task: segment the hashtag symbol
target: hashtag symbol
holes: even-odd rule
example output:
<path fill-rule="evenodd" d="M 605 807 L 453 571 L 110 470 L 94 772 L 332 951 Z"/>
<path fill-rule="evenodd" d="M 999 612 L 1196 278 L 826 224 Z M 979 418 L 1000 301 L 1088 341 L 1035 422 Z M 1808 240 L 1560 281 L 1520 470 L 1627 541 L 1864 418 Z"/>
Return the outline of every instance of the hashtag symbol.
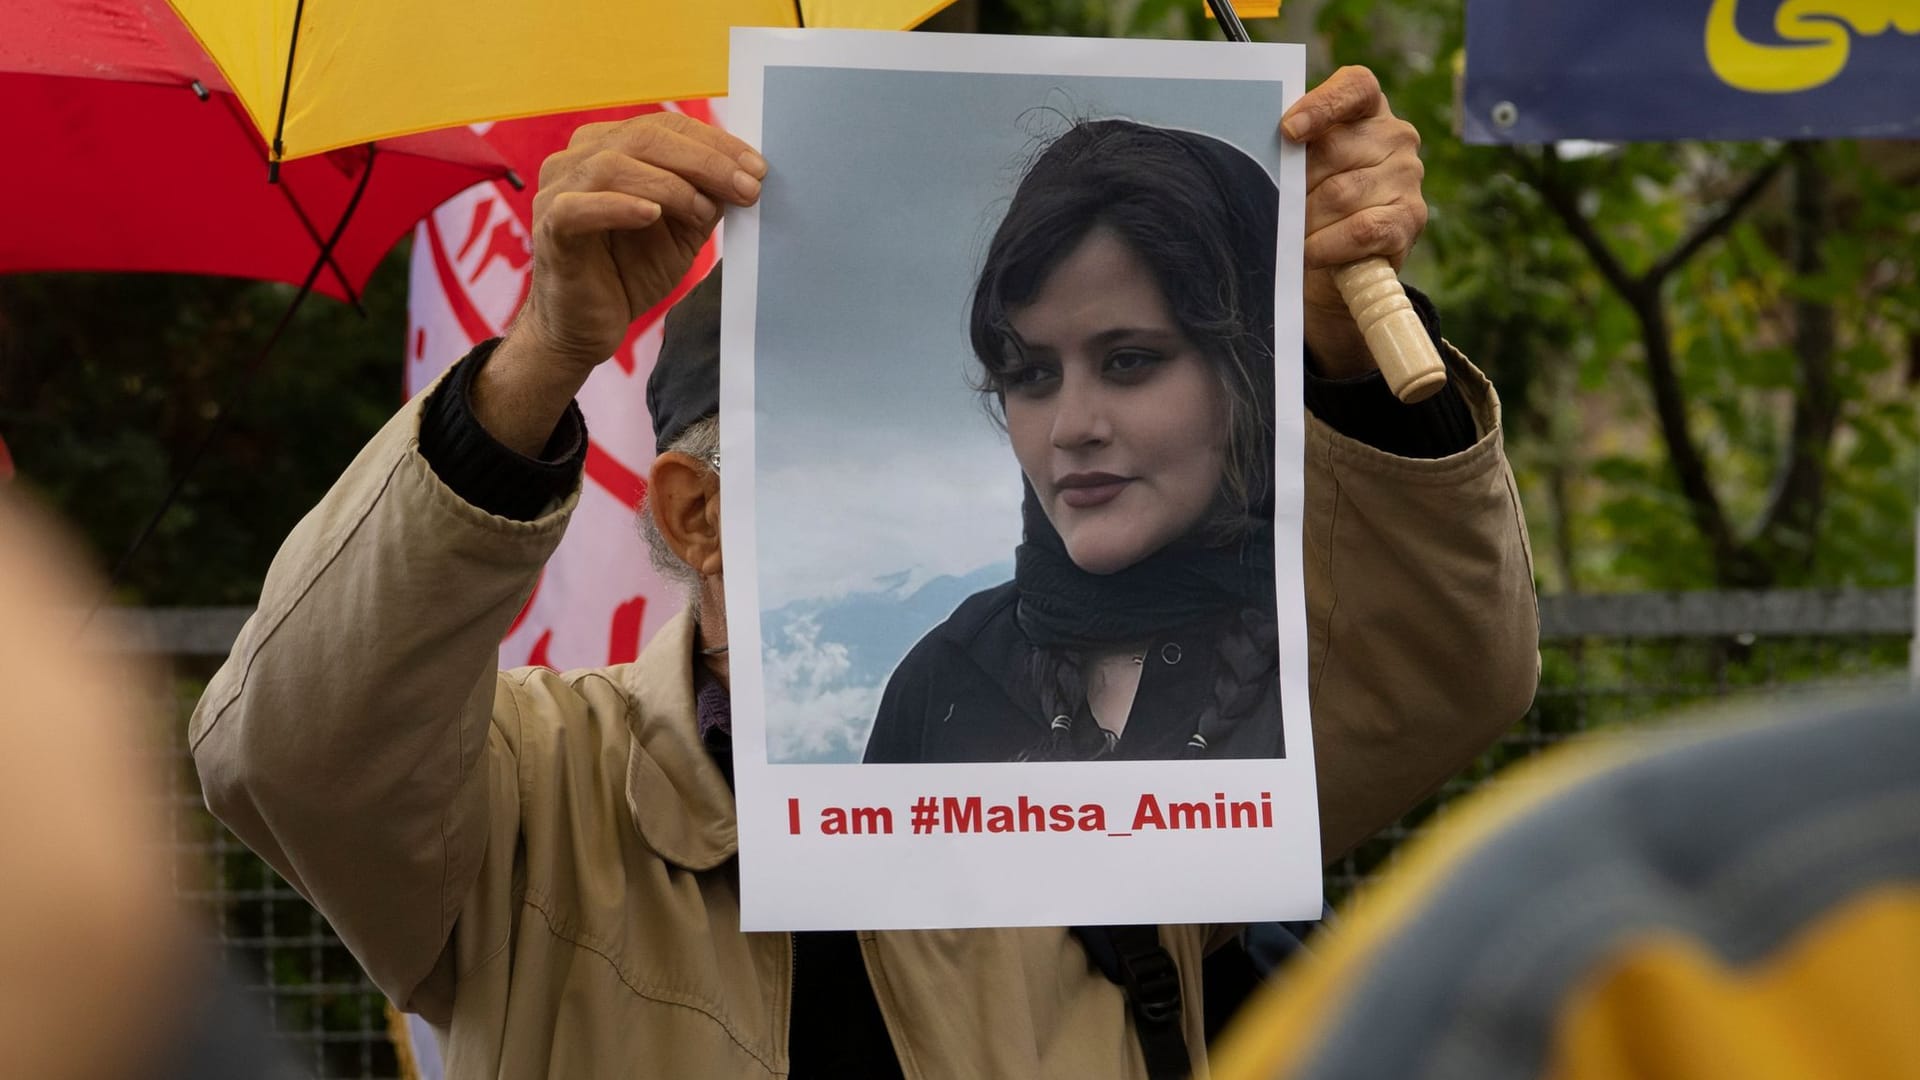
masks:
<path fill-rule="evenodd" d="M 913 803 L 911 810 L 911 826 L 913 834 L 917 835 L 933 833 L 939 822 L 939 803 L 933 796 L 922 795 Z"/>

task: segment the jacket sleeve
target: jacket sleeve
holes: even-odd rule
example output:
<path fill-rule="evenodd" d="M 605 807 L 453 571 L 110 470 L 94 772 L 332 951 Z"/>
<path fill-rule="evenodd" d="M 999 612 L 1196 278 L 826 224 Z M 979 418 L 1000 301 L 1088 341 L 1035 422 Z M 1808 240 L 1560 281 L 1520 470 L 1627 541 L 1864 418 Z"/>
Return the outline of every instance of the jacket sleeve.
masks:
<path fill-rule="evenodd" d="M 460 905 L 479 871 L 492 815 L 511 814 L 515 783 L 511 734 L 491 724 L 498 692 L 504 717 L 514 716 L 511 688 L 500 683 L 496 647 L 558 542 L 578 491 L 531 521 L 511 521 L 476 508 L 446 488 L 419 450 L 419 428 L 428 390 L 385 426 L 286 541 L 270 568 L 258 607 L 196 709 L 188 737 L 210 810 L 321 911 L 381 989 L 403 1007 L 414 1001 L 443 958 Z M 431 1005 L 443 1005 L 451 972 L 434 980 Z"/>
<path fill-rule="evenodd" d="M 1538 625 L 1530 549 L 1513 476 L 1503 451 L 1498 398 L 1486 378 L 1449 346 L 1449 372 L 1473 413 L 1479 439 L 1460 453 L 1433 459 L 1399 457 L 1345 436 L 1312 416 L 1308 424 L 1304 546 L 1313 722 L 1324 858 L 1337 858 L 1413 806 L 1526 714 L 1539 674 Z"/>

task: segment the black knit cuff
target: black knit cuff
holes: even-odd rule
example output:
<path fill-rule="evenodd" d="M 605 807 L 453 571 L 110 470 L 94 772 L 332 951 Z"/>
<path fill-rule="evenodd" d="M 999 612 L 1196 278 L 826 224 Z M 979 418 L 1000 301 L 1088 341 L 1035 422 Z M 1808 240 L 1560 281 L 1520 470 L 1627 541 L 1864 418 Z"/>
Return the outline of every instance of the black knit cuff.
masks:
<path fill-rule="evenodd" d="M 420 450 L 442 482 L 469 504 L 504 518 L 531 521 L 572 491 L 583 471 L 587 445 L 586 423 L 577 403 L 571 402 L 538 459 L 529 458 L 503 445 L 486 431 L 473 412 L 470 395 L 474 378 L 500 341 L 495 338 L 476 347 L 455 366 L 424 407 L 420 432 Z"/>
<path fill-rule="evenodd" d="M 1339 433 L 1388 453 L 1409 458 L 1440 458 L 1468 449 L 1479 439 L 1472 413 L 1451 380 L 1443 389 L 1424 401 L 1410 405 L 1400 402 L 1388 388 L 1383 375 L 1376 370 L 1355 378 L 1331 379 L 1318 375 L 1315 358 L 1307 353 L 1303 395 L 1308 409 Z M 1441 340 L 1439 316 L 1428 296 L 1410 286 L 1405 291 L 1441 357 L 1448 354 Z"/>

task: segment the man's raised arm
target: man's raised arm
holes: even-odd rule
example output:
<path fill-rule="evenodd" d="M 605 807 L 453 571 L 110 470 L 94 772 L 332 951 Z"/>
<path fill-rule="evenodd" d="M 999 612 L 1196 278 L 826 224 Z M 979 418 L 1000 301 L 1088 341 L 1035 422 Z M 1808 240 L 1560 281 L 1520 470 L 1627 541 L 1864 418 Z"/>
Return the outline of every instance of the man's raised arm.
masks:
<path fill-rule="evenodd" d="M 466 380 L 455 375 L 415 401 L 385 426 L 284 544 L 270 569 L 258 608 L 196 710 L 189 738 L 210 810 L 322 911 L 382 989 L 404 1004 L 435 965 L 484 853 L 490 786 L 512 796 L 513 763 L 489 723 L 495 706 L 498 644 L 564 529 L 571 496 L 528 521 L 510 520 L 475 506 L 447 486 L 421 451 L 421 426 L 434 402 Z M 508 784 L 489 785 L 489 770 L 504 769 Z"/>
<path fill-rule="evenodd" d="M 615 351 L 632 320 L 669 295 L 720 219 L 720 203 L 752 204 L 766 165 L 740 140 L 676 114 L 661 113 L 618 124 L 588 125 L 544 165 L 535 210 L 533 288 L 506 341 L 479 349 L 385 426 L 275 556 L 257 610 L 194 713 L 189 738 L 210 809 L 321 910 L 383 991 L 403 1005 L 433 1014 L 446 1006 L 453 973 L 442 966 L 447 944 L 493 833 L 512 821 L 516 795 L 512 696 L 497 674 L 497 646 L 560 538 L 578 486 L 585 449 L 585 427 L 570 402 L 595 365 Z"/>

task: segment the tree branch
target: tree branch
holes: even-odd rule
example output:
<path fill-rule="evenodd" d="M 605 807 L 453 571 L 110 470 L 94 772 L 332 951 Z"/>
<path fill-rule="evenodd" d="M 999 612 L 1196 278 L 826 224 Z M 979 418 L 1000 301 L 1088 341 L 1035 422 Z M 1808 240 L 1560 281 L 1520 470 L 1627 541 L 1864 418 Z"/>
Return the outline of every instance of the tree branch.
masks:
<path fill-rule="evenodd" d="M 1577 195 L 1562 177 L 1558 155 L 1549 147 L 1543 153 L 1540 166 L 1527 169 L 1530 181 L 1593 260 L 1603 276 L 1629 306 L 1640 321 L 1649 382 L 1663 439 L 1695 525 L 1710 550 L 1718 581 L 1723 585 L 1744 584 L 1748 573 L 1743 564 L 1742 553 L 1714 487 L 1707 463 L 1695 443 L 1675 364 L 1658 278 L 1630 275 L 1579 208 Z"/>
<path fill-rule="evenodd" d="M 1674 250 L 1654 264 L 1642 277 L 1642 282 L 1657 289 L 1666 277 L 1686 263 L 1705 246 L 1725 233 L 1747 208 L 1768 186 L 1786 161 L 1787 153 L 1776 155 L 1750 177 L 1720 211 L 1698 225 Z"/>
<path fill-rule="evenodd" d="M 1773 496 L 1754 538 L 1756 553 L 1774 566 L 1810 567 L 1826 494 L 1829 453 L 1839 419 L 1840 403 L 1832 372 L 1837 336 L 1832 300 L 1803 295 L 1794 301 L 1794 346 L 1801 382 L 1794 404 L 1791 433 Z M 1792 146 L 1792 241 L 1795 278 L 1803 282 L 1819 277 L 1826 270 L 1820 244 L 1829 231 L 1827 185 L 1824 169 L 1808 144 Z"/>
<path fill-rule="evenodd" d="M 1712 554 L 1718 583 L 1723 587 L 1757 587 L 1765 582 L 1752 580 L 1752 568 L 1745 565 L 1741 549 L 1713 485 L 1710 470 L 1693 437 L 1686 403 L 1679 381 L 1663 304 L 1656 289 L 1644 297 L 1644 302 L 1634 305 L 1642 326 L 1642 341 L 1659 424 L 1676 475 L 1696 526 Z"/>
<path fill-rule="evenodd" d="M 1567 185 L 1560 169 L 1561 160 L 1553 146 L 1549 145 L 1542 149 L 1541 159 L 1537 164 L 1522 154 L 1515 154 L 1529 180 L 1547 204 L 1560 218 L 1574 237 L 1588 253 L 1601 273 L 1623 298 L 1632 304 L 1640 286 L 1595 230 L 1579 207 L 1577 194 Z"/>

